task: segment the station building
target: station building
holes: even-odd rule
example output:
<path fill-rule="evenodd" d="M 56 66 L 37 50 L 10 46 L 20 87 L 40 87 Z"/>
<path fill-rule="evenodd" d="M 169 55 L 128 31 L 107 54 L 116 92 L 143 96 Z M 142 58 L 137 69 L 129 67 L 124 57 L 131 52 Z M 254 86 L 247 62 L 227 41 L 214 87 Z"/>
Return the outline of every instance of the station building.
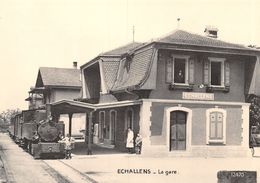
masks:
<path fill-rule="evenodd" d="M 80 100 L 62 100 L 52 103 L 52 113 L 55 115 L 81 113 L 86 113 L 86 129 L 89 136 L 89 141 L 95 144 L 117 149 L 125 152 L 126 136 L 127 127 L 133 128 L 134 134 L 140 133 L 143 138 L 143 145 L 142 154 L 154 154 L 174 156 L 229 157 L 249 156 L 249 104 L 245 102 L 247 94 L 260 94 L 257 77 L 259 69 L 259 50 L 219 40 L 217 36 L 217 29 L 205 29 L 205 30 L 206 35 L 200 35 L 181 30 L 177 30 L 166 36 L 148 43 L 132 43 L 99 55 L 85 64 L 81 66 L 82 96 Z"/>
<path fill-rule="evenodd" d="M 28 101 L 28 109 L 32 111 L 39 110 L 46 110 L 48 104 L 64 99 L 73 100 L 79 98 L 81 94 L 80 69 L 77 68 L 77 62 L 73 62 L 73 67 L 71 68 L 42 67 L 40 67 L 37 74 L 36 81 L 34 86 L 30 88 L 29 95 L 25 100 Z M 83 133 L 79 133 L 81 129 L 85 129 L 85 122 L 81 119 L 85 119 L 83 114 L 78 114 L 73 116 L 73 120 L 78 122 L 69 130 L 69 116 L 66 114 L 60 116 L 59 120 L 63 121 L 65 124 L 65 134 L 70 133 L 76 137 L 84 137 Z"/>

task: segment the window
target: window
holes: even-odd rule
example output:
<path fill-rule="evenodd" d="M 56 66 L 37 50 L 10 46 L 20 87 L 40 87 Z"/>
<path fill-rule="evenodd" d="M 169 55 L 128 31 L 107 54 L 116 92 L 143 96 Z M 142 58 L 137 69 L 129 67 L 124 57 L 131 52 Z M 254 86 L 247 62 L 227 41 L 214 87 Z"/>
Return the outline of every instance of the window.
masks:
<path fill-rule="evenodd" d="M 224 85 L 224 63 L 225 59 L 221 58 L 213 58 L 211 57 L 209 58 L 210 62 L 210 85 L 213 86 L 220 86 L 224 87 L 225 83 Z"/>
<path fill-rule="evenodd" d="M 188 84 L 189 82 L 189 66 L 188 62 L 189 56 L 173 55 L 172 58 L 168 58 L 167 60 L 166 69 L 166 81 L 167 83 L 176 84 L 181 84 L 179 85 Z M 193 70 L 193 67 L 192 68 Z"/>
<path fill-rule="evenodd" d="M 213 108 L 215 109 L 208 109 L 206 113 L 207 125 L 207 144 L 214 143 L 220 143 L 225 144 L 226 139 L 225 135 L 226 131 L 226 111 L 223 109 Z"/>
<path fill-rule="evenodd" d="M 223 137 L 223 114 L 219 112 L 213 112 L 211 113 L 210 114 L 210 133 L 209 138 L 212 140 L 222 139 Z"/>
<path fill-rule="evenodd" d="M 185 79 L 186 73 L 185 75 L 186 71 L 186 59 L 183 59 L 175 58 L 174 63 L 174 83 L 185 83 L 186 80 Z"/>

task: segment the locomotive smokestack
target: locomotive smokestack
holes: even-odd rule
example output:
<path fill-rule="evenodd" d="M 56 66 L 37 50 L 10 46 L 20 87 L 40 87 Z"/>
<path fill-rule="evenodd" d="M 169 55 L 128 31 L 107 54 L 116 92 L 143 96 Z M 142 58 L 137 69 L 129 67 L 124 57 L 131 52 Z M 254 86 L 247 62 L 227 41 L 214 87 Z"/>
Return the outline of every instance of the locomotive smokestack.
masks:
<path fill-rule="evenodd" d="M 75 60 L 73 63 L 73 68 L 76 69 L 77 69 L 77 62 Z"/>

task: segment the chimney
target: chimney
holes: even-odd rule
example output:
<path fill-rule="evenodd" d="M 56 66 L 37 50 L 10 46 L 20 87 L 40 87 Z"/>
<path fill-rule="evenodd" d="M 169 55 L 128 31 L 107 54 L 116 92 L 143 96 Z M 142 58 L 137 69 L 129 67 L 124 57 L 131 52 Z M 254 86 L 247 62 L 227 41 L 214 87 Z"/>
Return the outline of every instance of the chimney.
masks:
<path fill-rule="evenodd" d="M 218 38 L 218 28 L 217 28 L 213 26 L 206 26 L 205 30 L 204 31 L 207 37 L 216 38 Z"/>
<path fill-rule="evenodd" d="M 77 69 L 77 62 L 75 62 L 77 61 L 73 62 L 73 68 L 76 69 Z"/>

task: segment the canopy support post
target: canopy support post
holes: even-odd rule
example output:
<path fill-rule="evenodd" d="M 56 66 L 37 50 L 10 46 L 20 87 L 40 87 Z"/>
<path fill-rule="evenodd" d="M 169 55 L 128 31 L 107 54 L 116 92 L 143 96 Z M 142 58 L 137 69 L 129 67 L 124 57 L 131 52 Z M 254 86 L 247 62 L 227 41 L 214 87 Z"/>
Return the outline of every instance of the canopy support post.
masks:
<path fill-rule="evenodd" d="M 88 155 L 92 155 L 92 146 L 91 148 L 92 140 L 92 126 L 93 120 L 92 122 L 93 118 L 93 111 L 91 111 L 88 115 L 86 112 L 86 128 L 88 123 L 88 142 L 87 153 Z"/>
<path fill-rule="evenodd" d="M 69 134 L 71 138 L 72 125 L 72 119 L 73 113 L 69 113 Z"/>

